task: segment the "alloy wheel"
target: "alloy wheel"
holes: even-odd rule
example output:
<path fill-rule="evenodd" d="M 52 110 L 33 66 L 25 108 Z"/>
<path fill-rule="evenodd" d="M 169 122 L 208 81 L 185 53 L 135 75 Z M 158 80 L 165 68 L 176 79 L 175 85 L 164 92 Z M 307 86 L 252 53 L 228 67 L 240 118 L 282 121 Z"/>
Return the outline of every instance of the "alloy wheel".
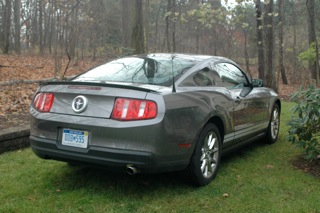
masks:
<path fill-rule="evenodd" d="M 219 156 L 219 144 L 218 139 L 215 133 L 213 132 L 208 132 L 207 136 L 205 137 L 202 149 L 202 155 L 200 159 L 201 170 L 203 177 L 208 178 L 210 178 L 214 173 L 217 167 L 218 160 Z"/>
<path fill-rule="evenodd" d="M 280 122 L 279 121 L 279 111 L 277 107 L 275 107 L 273 111 L 272 119 L 270 125 L 271 123 L 271 135 L 273 139 L 276 139 L 277 135 L 278 135 Z"/>

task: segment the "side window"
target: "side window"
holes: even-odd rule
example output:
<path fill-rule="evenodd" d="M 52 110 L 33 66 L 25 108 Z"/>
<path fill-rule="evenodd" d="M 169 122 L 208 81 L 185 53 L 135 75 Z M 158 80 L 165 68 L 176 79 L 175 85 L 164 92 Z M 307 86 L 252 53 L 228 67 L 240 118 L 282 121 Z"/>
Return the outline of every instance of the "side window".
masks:
<path fill-rule="evenodd" d="M 210 74 L 210 70 L 208 68 L 204 68 L 206 69 L 203 69 L 196 73 L 193 77 L 193 79 L 196 85 L 199 86 L 210 86 L 214 85 L 214 80 L 213 80 L 211 75 Z"/>
<path fill-rule="evenodd" d="M 204 68 L 194 74 L 190 75 L 187 79 L 182 82 L 180 86 L 198 86 L 202 87 L 209 86 L 214 86 L 215 84 L 214 72 L 207 67 Z"/>
<path fill-rule="evenodd" d="M 247 83 L 247 79 L 244 73 L 238 68 L 232 64 L 226 63 L 220 63 L 215 65 L 217 71 L 220 76 L 221 79 L 224 86 L 225 87 L 229 89 L 234 89 L 243 88 Z"/>

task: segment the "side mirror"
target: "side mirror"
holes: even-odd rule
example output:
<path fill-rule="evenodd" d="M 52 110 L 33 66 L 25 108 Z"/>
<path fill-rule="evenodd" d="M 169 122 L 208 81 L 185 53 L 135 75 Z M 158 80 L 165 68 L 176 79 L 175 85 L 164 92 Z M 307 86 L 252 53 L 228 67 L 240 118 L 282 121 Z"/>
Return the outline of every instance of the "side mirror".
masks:
<path fill-rule="evenodd" d="M 263 84 L 263 80 L 259 79 L 252 79 L 252 86 L 255 87 L 263 87 L 264 85 Z"/>

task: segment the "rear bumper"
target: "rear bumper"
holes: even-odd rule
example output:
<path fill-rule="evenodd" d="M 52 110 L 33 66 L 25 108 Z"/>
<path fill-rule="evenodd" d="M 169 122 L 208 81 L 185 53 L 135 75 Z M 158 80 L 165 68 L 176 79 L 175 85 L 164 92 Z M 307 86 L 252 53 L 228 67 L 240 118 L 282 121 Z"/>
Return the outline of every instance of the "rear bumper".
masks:
<path fill-rule="evenodd" d="M 147 173 L 158 173 L 163 172 L 176 171 L 185 169 L 188 164 L 186 160 L 168 162 L 152 153 L 140 151 L 126 150 L 91 146 L 90 149 L 82 150 L 77 148 L 71 149 L 67 147 L 65 148 L 58 147 L 56 141 L 48 139 L 30 136 L 31 147 L 34 153 L 39 157 L 43 159 L 51 159 L 61 161 L 95 166 L 102 167 L 107 169 L 126 172 L 126 165 L 132 165 L 137 168 L 140 172 Z"/>

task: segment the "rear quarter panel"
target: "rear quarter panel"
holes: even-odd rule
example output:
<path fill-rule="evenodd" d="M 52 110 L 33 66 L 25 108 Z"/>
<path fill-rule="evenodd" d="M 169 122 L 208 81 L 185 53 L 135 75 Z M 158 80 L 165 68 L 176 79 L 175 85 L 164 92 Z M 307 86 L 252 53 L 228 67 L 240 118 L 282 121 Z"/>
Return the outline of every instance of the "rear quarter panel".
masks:
<path fill-rule="evenodd" d="M 231 136 L 230 140 L 232 140 L 232 115 L 231 111 L 232 107 L 232 102 L 228 94 L 224 94 L 227 90 L 216 88 L 199 88 L 195 90 L 191 88 L 184 88 L 176 92 L 164 96 L 165 106 L 166 104 L 166 111 L 164 123 L 169 132 L 171 132 L 173 141 L 174 139 L 177 144 L 191 144 L 190 155 L 194 149 L 198 137 L 202 129 L 211 118 L 215 116 L 220 118 L 224 124 L 223 128 L 225 135 Z"/>

